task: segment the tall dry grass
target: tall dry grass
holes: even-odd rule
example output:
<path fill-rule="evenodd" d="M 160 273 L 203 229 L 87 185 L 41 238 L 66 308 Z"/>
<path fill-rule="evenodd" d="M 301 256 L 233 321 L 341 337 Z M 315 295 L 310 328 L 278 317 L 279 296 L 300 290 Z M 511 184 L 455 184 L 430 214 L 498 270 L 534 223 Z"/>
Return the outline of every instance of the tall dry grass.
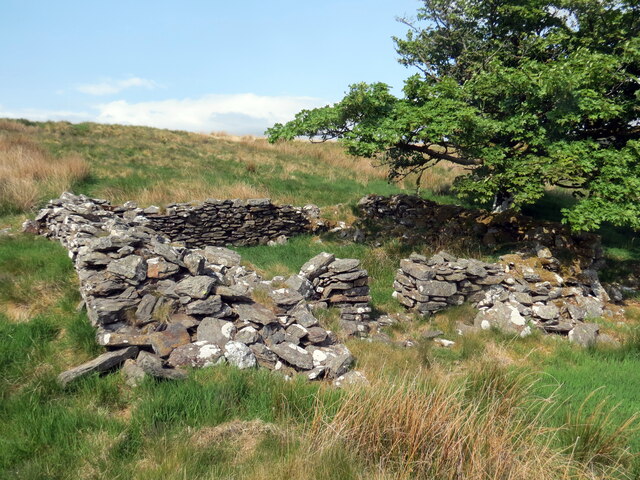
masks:
<path fill-rule="evenodd" d="M 543 418 L 550 410 L 541 402 L 532 401 L 532 381 L 524 375 L 508 375 L 505 370 L 480 365 L 471 385 L 462 385 L 449 377 L 425 383 L 408 376 L 391 383 L 388 378 L 377 381 L 369 388 L 353 388 L 330 421 L 321 411 L 316 417 L 311 435 L 314 439 L 314 454 L 339 448 L 349 451 L 371 468 L 398 479 L 477 480 L 495 479 L 510 480 L 552 480 L 625 478 L 623 466 L 628 454 L 623 448 L 611 451 L 606 463 L 597 465 L 574 458 L 571 453 L 553 446 L 559 431 L 544 426 Z"/>
<path fill-rule="evenodd" d="M 89 165 L 78 154 L 73 154 L 60 158 L 55 158 L 27 137 L 21 134 L 19 130 L 0 136 L 0 210 L 23 212 L 29 210 L 46 197 L 55 196 L 70 188 L 73 184 L 88 177 L 89 173 Z"/>
<path fill-rule="evenodd" d="M 263 152 L 269 155 L 262 158 L 268 160 L 273 158 L 273 154 L 300 157 L 309 157 L 315 161 L 310 165 L 316 173 L 319 167 L 323 165 L 345 171 L 353 172 L 355 181 L 364 182 L 374 179 L 386 179 L 388 175 L 388 168 L 373 159 L 361 157 L 356 157 L 346 154 L 343 146 L 336 142 L 313 143 L 308 141 L 300 140 L 288 142 L 278 142 L 271 144 L 264 138 L 252 136 L 236 136 L 221 132 L 213 132 L 211 136 L 217 139 L 242 144 L 253 149 L 257 152 Z M 304 170 L 304 165 L 295 165 L 299 169 Z"/>

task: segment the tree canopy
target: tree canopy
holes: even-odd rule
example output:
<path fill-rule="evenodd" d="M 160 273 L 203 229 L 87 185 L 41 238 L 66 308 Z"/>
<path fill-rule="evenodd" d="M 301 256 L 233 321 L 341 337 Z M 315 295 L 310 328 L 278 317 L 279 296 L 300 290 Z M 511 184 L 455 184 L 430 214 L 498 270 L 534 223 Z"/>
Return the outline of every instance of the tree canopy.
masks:
<path fill-rule="evenodd" d="M 425 0 L 414 20 L 401 19 L 410 28 L 405 38 L 394 38 L 400 62 L 418 72 L 405 80 L 402 99 L 394 96 L 386 83 L 353 84 L 342 100 L 332 105 L 299 112 L 291 122 L 275 125 L 267 131 L 270 141 L 306 136 L 316 140 L 340 139 L 350 154 L 381 159 L 389 165 L 391 180 L 411 172 L 423 172 L 444 159 L 467 167 L 469 172 L 455 180 L 457 194 L 479 201 L 505 200 L 515 208 L 537 201 L 549 185 L 573 189 L 579 201 L 572 207 L 563 210 L 563 218 L 577 230 L 594 230 L 603 222 L 640 228 L 640 9 L 639 0 Z"/>

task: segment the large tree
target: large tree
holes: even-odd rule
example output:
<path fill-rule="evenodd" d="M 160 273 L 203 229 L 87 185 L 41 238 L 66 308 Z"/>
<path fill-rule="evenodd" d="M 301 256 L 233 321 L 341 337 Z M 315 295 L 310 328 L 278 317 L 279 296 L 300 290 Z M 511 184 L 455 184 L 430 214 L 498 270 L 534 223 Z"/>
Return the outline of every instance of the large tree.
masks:
<path fill-rule="evenodd" d="M 456 179 L 455 188 L 460 195 L 515 208 L 537 201 L 549 185 L 571 188 L 580 200 L 571 208 L 563 210 L 563 217 L 577 230 L 595 229 L 603 222 L 640 228 L 640 8 L 636 0 L 425 0 L 414 21 L 403 19 L 409 28 L 406 38 L 394 38 L 401 63 L 419 71 L 405 81 L 403 98 L 392 96 L 386 83 L 354 84 L 339 103 L 298 113 L 293 121 L 273 126 L 267 132 L 271 142 L 305 135 L 315 140 L 340 139 L 350 154 L 379 158 L 389 165 L 392 179 L 410 172 L 423 172 L 444 159 L 468 167 L 469 173 Z"/>

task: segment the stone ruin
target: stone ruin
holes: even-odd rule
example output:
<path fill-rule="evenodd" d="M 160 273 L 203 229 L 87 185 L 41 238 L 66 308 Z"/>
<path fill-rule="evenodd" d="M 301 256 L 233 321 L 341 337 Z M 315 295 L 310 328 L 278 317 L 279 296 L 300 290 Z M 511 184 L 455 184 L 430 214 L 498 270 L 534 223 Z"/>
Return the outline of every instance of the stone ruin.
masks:
<path fill-rule="evenodd" d="M 334 255 L 323 252 L 307 262 L 302 267 L 298 277 L 302 277 L 309 281 L 313 292 L 309 298 L 316 301 L 316 305 L 322 308 L 332 306 L 340 308 L 340 326 L 342 331 L 351 336 L 364 336 L 369 333 L 370 315 L 371 311 L 368 272 L 360 267 L 360 261 L 356 259 L 336 259 Z M 298 279 L 293 284 L 291 278 L 289 282 L 292 287 L 297 288 Z"/>
<path fill-rule="evenodd" d="M 147 220 L 153 213 L 145 212 L 131 204 L 116 208 L 106 201 L 65 193 L 58 200 L 53 200 L 31 221 L 25 223 L 25 230 L 59 240 L 68 251 L 78 275 L 81 294 L 98 341 L 108 352 L 93 360 L 60 375 L 59 381 L 64 384 L 88 373 L 105 371 L 123 363 L 128 381 L 134 384 L 146 375 L 164 378 L 182 378 L 185 374 L 181 367 L 203 367 L 225 361 L 240 368 L 259 366 L 291 375 L 299 373 L 310 379 L 335 379 L 339 384 L 359 375 L 349 371 L 353 358 L 346 346 L 337 341 L 335 334 L 320 325 L 311 309 L 331 305 L 340 306 L 343 322 L 351 322 L 354 332 L 362 330 L 370 312 L 367 272 L 359 268 L 359 260 L 339 259 L 324 252 L 305 264 L 300 274 L 287 279 L 286 288 L 278 288 L 241 264 L 240 254 L 223 247 L 190 248 L 161 235 L 149 226 L 157 225 Z M 302 212 L 294 207 L 275 207 L 275 225 L 259 233 L 247 231 L 237 238 L 242 243 L 264 243 L 266 239 L 300 231 L 300 224 L 293 228 L 286 222 L 278 224 L 284 212 Z M 241 206 L 256 216 L 256 203 L 248 201 Z M 238 201 L 228 201 L 225 205 L 240 205 Z M 264 218 L 252 226 L 268 223 Z"/>
<path fill-rule="evenodd" d="M 605 312 L 604 307 L 609 298 L 593 271 L 583 271 L 582 281 L 568 281 L 548 268 L 555 269 L 558 263 L 547 248 L 539 248 L 537 257 L 526 259 L 518 255 L 506 255 L 501 257 L 502 263 L 487 263 L 471 259 L 459 259 L 445 252 L 441 252 L 429 258 L 414 253 L 407 259 L 402 260 L 394 281 L 394 298 L 409 309 L 428 315 L 454 305 L 470 302 L 479 309 L 472 326 L 459 322 L 457 326 L 458 333 L 496 328 L 502 331 L 527 336 L 535 327 L 547 333 L 568 335 L 569 339 L 586 346 L 601 342 L 613 343 L 613 339 L 604 334 L 600 335 L 598 325 L 584 321 L 602 316 Z"/>
<path fill-rule="evenodd" d="M 553 253 L 554 257 L 562 261 L 563 276 L 567 279 L 580 275 L 583 270 L 599 270 L 604 263 L 602 246 L 599 235 L 588 233 L 573 234 L 568 226 L 558 223 L 535 220 L 529 217 L 511 212 L 494 214 L 481 209 L 471 209 L 460 206 L 439 204 L 413 195 L 398 194 L 389 196 L 367 195 L 358 202 L 360 219 L 355 226 L 360 236 L 375 238 L 387 236 L 402 239 L 405 244 L 455 245 L 464 248 L 478 251 L 478 247 L 491 250 L 516 247 L 520 250 L 526 246 L 533 248 L 546 247 Z"/>
<path fill-rule="evenodd" d="M 146 375 L 164 378 L 183 378 L 186 373 L 181 367 L 203 367 L 225 361 L 240 368 L 259 366 L 290 375 L 301 374 L 310 379 L 332 379 L 337 384 L 363 381 L 361 374 L 349 370 L 354 359 L 345 345 L 338 342 L 334 333 L 322 327 L 313 312 L 332 306 L 340 309 L 340 329 L 348 335 L 362 337 L 385 323 L 382 319 L 372 322 L 368 274 L 357 259 L 339 259 L 325 251 L 305 263 L 298 274 L 286 279 L 267 281 L 241 264 L 240 256 L 223 245 L 275 244 L 297 234 L 327 230 L 316 206 L 277 206 L 266 200 L 208 200 L 199 204 L 171 204 L 164 211 L 156 207 L 141 209 L 131 202 L 115 207 L 107 201 L 65 193 L 24 224 L 24 230 L 56 239 L 68 250 L 80 279 L 80 291 L 99 344 L 108 352 L 59 376 L 63 385 L 87 373 L 107 371 L 121 365 L 129 383 L 136 384 Z M 498 264 L 469 259 L 459 259 L 442 252 L 430 258 L 414 254 L 402 261 L 394 282 L 394 297 L 408 308 L 425 315 L 470 301 L 479 311 L 472 325 L 458 323 L 458 333 L 494 328 L 525 336 L 535 327 L 549 333 L 566 334 L 572 340 L 586 346 L 599 342 L 616 342 L 584 320 L 602 315 L 608 298 L 594 271 L 603 256 L 596 236 L 574 236 L 556 224 L 543 224 L 448 206 L 405 195 L 387 197 L 369 196 L 359 201 L 364 223 L 371 222 L 410 241 L 412 234 L 422 242 L 464 232 L 488 245 L 513 242 L 535 245 L 534 256 L 505 255 Z M 578 260 L 567 267 L 547 249 L 578 252 Z"/>

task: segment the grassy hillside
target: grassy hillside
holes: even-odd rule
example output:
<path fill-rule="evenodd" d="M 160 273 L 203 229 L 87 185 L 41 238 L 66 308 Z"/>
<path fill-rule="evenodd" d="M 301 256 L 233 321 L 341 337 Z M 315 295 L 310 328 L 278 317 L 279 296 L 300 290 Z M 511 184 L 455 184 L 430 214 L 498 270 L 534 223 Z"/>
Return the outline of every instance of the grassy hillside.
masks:
<path fill-rule="evenodd" d="M 492 332 L 461 338 L 453 335 L 455 320 L 474 315 L 466 305 L 443 313 L 428 321 L 410 317 L 387 330 L 388 342 L 347 341 L 372 385 L 368 389 L 344 392 L 298 380 L 287 381 L 268 371 L 240 371 L 224 366 L 191 372 L 188 381 L 175 383 L 149 381 L 133 390 L 117 374 L 89 378 L 63 390 L 55 382 L 56 373 L 99 354 L 85 312 L 75 309 L 80 299 L 74 271 L 65 251 L 52 241 L 16 233 L 16 227 L 41 202 L 67 189 L 120 202 L 133 199 L 143 205 L 212 198 L 268 196 L 279 202 L 320 204 L 326 214 L 346 219 L 352 206 L 364 193 L 396 193 L 402 186 L 387 185 L 384 170 L 372 167 L 367 160 L 347 158 L 337 145 L 296 143 L 272 146 L 260 139 L 166 131 L 151 128 L 59 123 L 29 124 L 0 120 L 0 229 L 14 227 L 10 235 L 0 235 L 0 478 L 41 479 L 189 478 L 206 479 L 282 478 L 301 479 L 488 479 L 575 479 L 640 478 L 638 423 L 629 419 L 640 410 L 637 386 L 640 382 L 640 309 L 630 304 L 623 323 L 600 319 L 602 329 L 625 343 L 617 350 L 580 350 L 555 337 L 536 335 L 522 340 Z M 243 258 L 266 276 L 294 274 L 309 257 L 323 250 L 361 259 L 371 275 L 374 308 L 381 313 L 402 311 L 390 297 L 392 279 L 400 259 L 411 252 L 396 239 L 375 247 L 326 238 L 299 237 L 282 246 L 239 248 Z M 429 194 L 444 201 L 454 173 L 444 168 L 428 179 Z M 438 347 L 421 335 L 430 328 L 440 328 L 457 344 L 449 349 Z M 336 317 L 330 311 L 320 320 L 335 327 Z M 431 245 L 413 247 L 431 254 Z M 408 339 L 416 346 L 403 346 Z"/>

